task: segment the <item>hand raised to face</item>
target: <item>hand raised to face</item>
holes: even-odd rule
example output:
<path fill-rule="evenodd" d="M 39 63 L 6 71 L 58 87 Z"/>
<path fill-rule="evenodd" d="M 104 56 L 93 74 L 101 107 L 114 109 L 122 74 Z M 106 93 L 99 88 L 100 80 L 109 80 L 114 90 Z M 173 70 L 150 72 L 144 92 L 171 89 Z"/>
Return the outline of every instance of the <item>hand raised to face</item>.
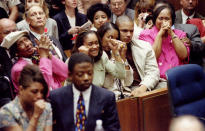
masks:
<path fill-rule="evenodd" d="M 34 114 L 33 112 L 34 117 L 40 117 L 40 116 L 43 112 L 46 106 L 46 102 L 42 99 L 38 100 L 34 103 Z"/>
<path fill-rule="evenodd" d="M 78 50 L 78 51 L 87 55 L 88 55 L 89 49 L 90 48 L 84 45 L 83 45 L 79 47 Z"/>

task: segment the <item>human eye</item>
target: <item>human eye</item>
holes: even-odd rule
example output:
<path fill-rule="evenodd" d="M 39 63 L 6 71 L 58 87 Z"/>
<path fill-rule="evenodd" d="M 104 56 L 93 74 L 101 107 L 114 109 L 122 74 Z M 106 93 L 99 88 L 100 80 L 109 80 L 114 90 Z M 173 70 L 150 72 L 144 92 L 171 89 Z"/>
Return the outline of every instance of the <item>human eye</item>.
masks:
<path fill-rule="evenodd" d="M 162 17 L 158 17 L 158 18 L 161 22 L 163 19 Z"/>
<path fill-rule="evenodd" d="M 90 76 L 93 74 L 92 71 L 89 71 L 88 74 Z"/>
<path fill-rule="evenodd" d="M 92 46 L 92 42 L 90 42 L 86 44 L 89 46 Z"/>
<path fill-rule="evenodd" d="M 97 16 L 93 19 L 98 20 L 100 18 Z"/>
<path fill-rule="evenodd" d="M 39 91 L 36 89 L 35 89 L 31 91 L 34 95 L 35 94 Z"/>
<path fill-rule="evenodd" d="M 167 21 L 171 19 L 168 17 L 166 17 L 165 20 L 167 20 Z"/>
<path fill-rule="evenodd" d="M 39 15 L 43 15 L 44 13 L 43 12 L 39 12 Z"/>
<path fill-rule="evenodd" d="M 102 19 L 103 17 L 104 19 L 108 17 L 104 15 L 102 15 Z"/>
<path fill-rule="evenodd" d="M 78 77 L 82 77 L 83 75 L 83 73 L 82 72 L 78 72 L 77 75 Z"/>
<path fill-rule="evenodd" d="M 97 41 L 94 42 L 95 45 L 99 45 L 99 42 Z"/>

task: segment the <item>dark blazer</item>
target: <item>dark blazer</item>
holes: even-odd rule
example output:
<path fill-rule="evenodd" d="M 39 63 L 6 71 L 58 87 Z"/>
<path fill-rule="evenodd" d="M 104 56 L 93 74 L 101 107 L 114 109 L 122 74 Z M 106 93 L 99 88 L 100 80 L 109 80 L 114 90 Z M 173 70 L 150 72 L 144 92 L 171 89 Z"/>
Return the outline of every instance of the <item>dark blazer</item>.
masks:
<path fill-rule="evenodd" d="M 62 11 L 53 17 L 54 20 L 56 20 L 58 28 L 59 39 L 61 44 L 62 44 L 63 50 L 73 49 L 72 48 L 73 46 L 71 38 L 74 36 L 68 34 L 68 31 L 71 27 L 67 17 L 65 13 L 65 10 Z M 79 14 L 77 10 L 76 11 L 76 15 L 75 13 L 76 19 L 76 26 L 80 26 L 87 22 L 87 18 L 86 15 L 80 13 Z"/>
<path fill-rule="evenodd" d="M 14 98 L 13 93 L 14 93 L 13 90 L 14 89 L 11 81 L 11 69 L 13 65 L 12 61 L 11 60 L 6 51 L 6 49 L 0 46 L 0 107 L 9 102 Z"/>
<path fill-rule="evenodd" d="M 175 24 L 182 24 L 182 19 L 181 8 L 179 11 L 178 9 L 175 13 L 176 15 Z M 204 18 L 202 15 L 197 12 L 196 12 L 193 18 Z"/>
<path fill-rule="evenodd" d="M 120 130 L 120 126 L 116 106 L 115 97 L 114 93 L 111 92 L 103 88 L 102 88 L 92 85 L 92 89 L 90 99 L 90 103 L 89 108 L 86 125 L 85 126 L 85 130 L 88 131 L 94 131 L 95 125 L 97 119 L 101 119 L 103 122 L 103 126 L 105 130 L 113 131 L 117 131 Z M 73 101 L 73 94 L 72 85 L 67 85 L 69 86 L 64 87 L 51 91 L 49 98 L 50 98 L 53 112 L 53 118 L 54 122 L 53 127 L 54 131 L 74 131 L 75 129 L 74 115 L 73 108 L 74 108 Z"/>
<path fill-rule="evenodd" d="M 1 11 L 0 15 L 0 19 L 3 18 L 8 18 L 8 14 L 7 13 L 4 9 L 0 7 L 0 13 Z"/>
<path fill-rule="evenodd" d="M 190 58 L 189 63 L 202 65 L 203 61 L 203 59 L 202 59 L 205 55 L 205 44 L 202 43 L 200 36 L 200 34 L 196 26 L 191 24 L 175 24 L 175 28 L 183 31 L 186 32 L 187 36 L 191 41 L 190 52 Z"/>
<path fill-rule="evenodd" d="M 49 36 L 50 40 L 52 40 L 54 45 L 59 49 L 63 58 L 64 63 L 67 59 L 67 57 L 64 52 L 62 48 L 62 46 L 60 42 L 55 38 L 51 36 Z M 30 31 L 29 36 L 33 44 L 36 45 L 37 43 L 35 41 L 36 38 Z"/>

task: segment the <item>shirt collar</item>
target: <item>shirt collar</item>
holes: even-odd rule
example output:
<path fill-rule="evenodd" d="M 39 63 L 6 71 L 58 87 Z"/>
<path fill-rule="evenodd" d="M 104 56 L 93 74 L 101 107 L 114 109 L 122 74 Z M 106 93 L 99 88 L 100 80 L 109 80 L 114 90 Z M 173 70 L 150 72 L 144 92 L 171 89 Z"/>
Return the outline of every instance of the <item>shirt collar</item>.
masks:
<path fill-rule="evenodd" d="M 79 96 L 81 91 L 80 91 L 76 88 L 74 84 L 72 84 L 72 87 L 74 95 L 75 95 Z M 92 86 L 90 85 L 91 86 L 87 89 L 83 91 L 82 92 L 83 98 L 86 94 L 87 95 L 91 93 Z"/>
<path fill-rule="evenodd" d="M 187 19 L 189 16 L 190 19 L 194 17 L 195 13 L 195 11 L 192 15 L 188 16 L 183 12 L 183 9 L 181 9 L 182 19 L 182 23 L 185 24 L 186 24 Z"/>

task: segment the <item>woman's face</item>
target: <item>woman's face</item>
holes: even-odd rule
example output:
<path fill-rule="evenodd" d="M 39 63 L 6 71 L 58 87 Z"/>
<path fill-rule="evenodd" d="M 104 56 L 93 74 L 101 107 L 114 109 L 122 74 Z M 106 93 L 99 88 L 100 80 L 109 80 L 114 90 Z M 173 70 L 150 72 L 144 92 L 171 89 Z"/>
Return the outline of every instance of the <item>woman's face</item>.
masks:
<path fill-rule="evenodd" d="M 158 29 L 160 29 L 164 23 L 169 23 L 171 27 L 172 23 L 172 20 L 171 13 L 169 9 L 166 8 L 162 10 L 158 16 L 156 20 L 156 23 L 155 24 Z"/>
<path fill-rule="evenodd" d="M 20 86 L 19 95 L 20 98 L 24 104 L 28 105 L 33 106 L 36 101 L 44 98 L 43 92 L 44 90 L 44 88 L 42 84 L 38 82 L 31 82 L 31 84 L 29 85 L 30 86 L 24 89 L 22 86 Z"/>
<path fill-rule="evenodd" d="M 114 29 L 111 29 L 107 31 L 104 35 L 102 39 L 102 46 L 103 50 L 108 51 L 110 51 L 111 50 L 109 46 L 110 39 L 117 39 L 118 37 L 118 31 Z"/>
<path fill-rule="evenodd" d="M 102 11 L 97 11 L 95 14 L 93 20 L 94 18 L 93 23 L 95 28 L 99 29 L 104 23 L 109 21 L 108 17 L 106 13 Z"/>
<path fill-rule="evenodd" d="M 85 36 L 83 45 L 84 44 L 89 50 L 89 51 L 88 55 L 93 58 L 97 56 L 99 52 L 99 41 L 96 35 L 97 34 L 92 33 L 88 34 L 87 36 Z"/>
<path fill-rule="evenodd" d="M 69 8 L 73 8 L 73 9 L 77 8 L 78 2 L 78 0 L 65 0 L 65 6 Z"/>
<path fill-rule="evenodd" d="M 42 0 L 26 0 L 26 7 L 27 9 L 34 5 L 41 6 L 41 8 L 43 4 Z"/>
<path fill-rule="evenodd" d="M 22 57 L 26 57 L 27 58 L 31 56 L 32 56 L 35 51 L 36 48 L 34 48 L 32 42 L 25 36 L 21 37 L 17 42 L 17 46 L 18 56 Z"/>

